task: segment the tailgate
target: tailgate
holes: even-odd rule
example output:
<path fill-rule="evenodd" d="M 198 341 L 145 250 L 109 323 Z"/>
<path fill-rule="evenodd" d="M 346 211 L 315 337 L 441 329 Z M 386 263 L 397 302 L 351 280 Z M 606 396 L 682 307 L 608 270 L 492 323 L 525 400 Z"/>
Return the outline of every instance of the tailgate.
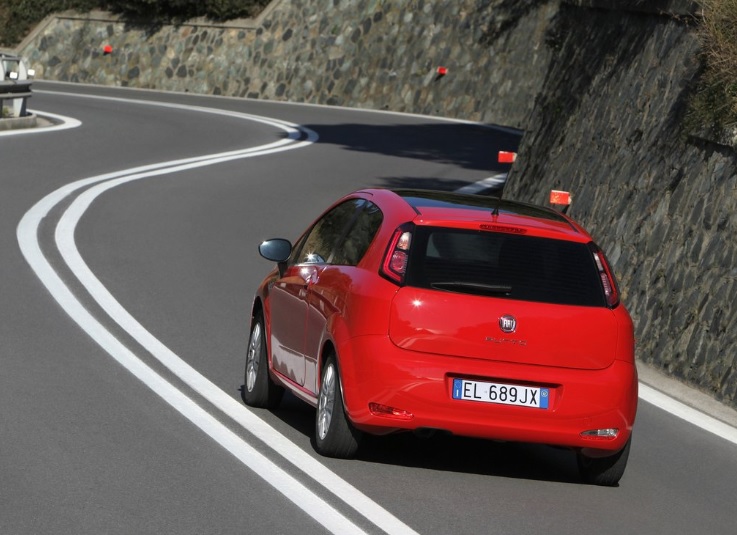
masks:
<path fill-rule="evenodd" d="M 403 349 L 437 354 L 515 363 L 582 369 L 604 369 L 614 362 L 617 343 L 617 322 L 611 310 L 605 307 L 560 305 L 464 294 L 438 290 L 402 287 L 392 302 L 389 336 L 393 343 Z"/>

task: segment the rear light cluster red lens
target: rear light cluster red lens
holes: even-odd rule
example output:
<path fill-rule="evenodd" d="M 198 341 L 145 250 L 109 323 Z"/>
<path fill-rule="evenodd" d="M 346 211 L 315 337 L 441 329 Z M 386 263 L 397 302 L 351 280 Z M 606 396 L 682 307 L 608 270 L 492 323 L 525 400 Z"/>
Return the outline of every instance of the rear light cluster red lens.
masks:
<path fill-rule="evenodd" d="M 377 416 L 383 416 L 401 420 L 411 420 L 415 417 L 411 412 L 385 405 L 373 402 L 369 403 L 369 409 L 371 413 Z"/>
<path fill-rule="evenodd" d="M 606 258 L 603 252 L 595 246 L 592 252 L 598 270 L 605 296 L 607 304 L 610 308 L 612 308 L 619 304 L 619 293 L 617 284 L 612 271 Z"/>
<path fill-rule="evenodd" d="M 382 275 L 394 282 L 398 284 L 403 284 L 407 268 L 409 253 L 412 237 L 412 232 L 410 226 L 404 225 L 395 230 L 386 253 L 382 266 Z"/>
<path fill-rule="evenodd" d="M 603 429 L 588 430 L 581 433 L 580 435 L 582 438 L 590 440 L 607 441 L 615 440 L 619 433 L 619 429 L 615 428 L 609 428 Z"/>

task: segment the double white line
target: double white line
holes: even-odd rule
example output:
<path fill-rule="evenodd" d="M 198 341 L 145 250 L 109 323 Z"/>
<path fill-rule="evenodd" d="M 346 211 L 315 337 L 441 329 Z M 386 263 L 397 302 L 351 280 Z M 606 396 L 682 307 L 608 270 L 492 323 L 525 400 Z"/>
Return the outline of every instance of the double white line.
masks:
<path fill-rule="evenodd" d="M 87 209 L 102 193 L 125 183 L 236 160 L 261 156 L 308 146 L 317 140 L 317 134 L 293 124 L 268 118 L 215 109 L 154 102 L 94 96 L 86 97 L 225 115 L 263 123 L 285 131 L 287 138 L 264 146 L 157 164 L 91 177 L 71 183 L 49 194 L 30 209 L 23 217 L 17 229 L 17 237 L 22 253 L 33 270 L 55 299 L 73 320 L 116 360 L 163 399 L 247 466 L 333 534 L 362 534 L 364 530 L 254 448 L 147 365 L 134 353 L 125 347 L 106 327 L 89 312 L 56 272 L 42 251 L 38 235 L 41 222 L 52 210 L 69 197 L 76 196 L 59 220 L 55 230 L 55 243 L 65 263 L 90 295 L 118 326 L 128 333 L 147 351 L 196 392 L 241 426 L 380 529 L 389 534 L 416 534 L 412 529 L 298 447 L 240 403 L 225 393 L 170 350 L 124 309 L 87 266 L 77 248 L 74 237 L 76 226 Z"/>

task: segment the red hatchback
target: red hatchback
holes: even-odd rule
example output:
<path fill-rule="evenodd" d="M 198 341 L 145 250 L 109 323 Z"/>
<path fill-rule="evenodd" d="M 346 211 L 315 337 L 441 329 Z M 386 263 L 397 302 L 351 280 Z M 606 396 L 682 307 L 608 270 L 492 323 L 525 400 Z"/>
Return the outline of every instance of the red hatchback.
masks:
<path fill-rule="evenodd" d="M 633 323 L 619 299 L 618 287 L 604 254 L 584 229 L 562 213 L 547 208 L 495 198 L 434 191 L 370 189 L 352 193 L 331 206 L 294 244 L 278 238 L 261 243 L 260 255 L 278 264 L 259 287 L 253 305 L 243 398 L 251 406 L 272 407 L 278 403 L 285 388 L 317 409 L 314 444 L 319 454 L 348 458 L 356 452 L 362 433 L 381 434 L 406 430 L 422 433 L 441 431 L 458 435 L 570 447 L 576 451 L 583 480 L 600 485 L 616 485 L 626 468 L 637 404 L 637 375 L 634 359 Z"/>

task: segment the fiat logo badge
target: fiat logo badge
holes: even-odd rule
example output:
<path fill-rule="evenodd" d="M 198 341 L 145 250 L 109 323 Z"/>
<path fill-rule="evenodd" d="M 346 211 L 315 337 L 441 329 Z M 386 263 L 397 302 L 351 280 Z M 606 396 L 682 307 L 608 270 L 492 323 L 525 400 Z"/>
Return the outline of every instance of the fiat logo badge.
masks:
<path fill-rule="evenodd" d="M 517 319 L 510 315 L 505 315 L 499 318 L 499 326 L 501 330 L 505 333 L 515 333 L 517 326 Z"/>

